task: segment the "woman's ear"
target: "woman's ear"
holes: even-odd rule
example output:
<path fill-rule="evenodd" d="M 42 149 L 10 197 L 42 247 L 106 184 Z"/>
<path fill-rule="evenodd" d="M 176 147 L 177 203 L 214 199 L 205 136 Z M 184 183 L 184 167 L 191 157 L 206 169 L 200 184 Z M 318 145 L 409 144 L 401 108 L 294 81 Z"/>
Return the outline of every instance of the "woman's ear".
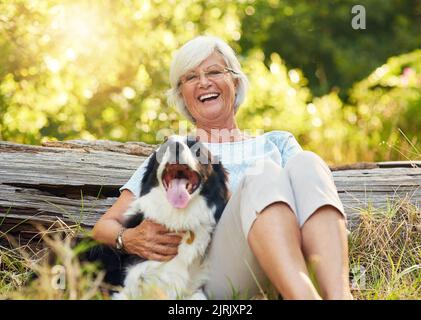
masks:
<path fill-rule="evenodd" d="M 239 85 L 239 79 L 238 78 L 234 78 L 234 83 L 236 91 L 237 90 Z"/>

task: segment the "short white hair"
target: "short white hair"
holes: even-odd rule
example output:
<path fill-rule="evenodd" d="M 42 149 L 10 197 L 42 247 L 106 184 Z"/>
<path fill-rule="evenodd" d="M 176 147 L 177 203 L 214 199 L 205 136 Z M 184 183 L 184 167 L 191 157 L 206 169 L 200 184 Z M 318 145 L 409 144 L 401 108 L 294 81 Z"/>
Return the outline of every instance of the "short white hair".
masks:
<path fill-rule="evenodd" d="M 215 51 L 221 54 L 227 66 L 232 69 L 235 73 L 231 73 L 233 77 L 237 79 L 238 82 L 236 90 L 236 96 L 234 104 L 234 113 L 236 113 L 240 105 L 244 101 L 248 88 L 248 81 L 247 77 L 243 72 L 233 49 L 225 42 L 221 39 L 213 36 L 199 36 L 187 42 L 176 52 L 171 65 L 169 75 L 171 88 L 167 92 L 167 103 L 176 107 L 180 113 L 194 124 L 195 120 L 187 109 L 179 88 L 180 77 L 190 70 L 198 66 Z"/>

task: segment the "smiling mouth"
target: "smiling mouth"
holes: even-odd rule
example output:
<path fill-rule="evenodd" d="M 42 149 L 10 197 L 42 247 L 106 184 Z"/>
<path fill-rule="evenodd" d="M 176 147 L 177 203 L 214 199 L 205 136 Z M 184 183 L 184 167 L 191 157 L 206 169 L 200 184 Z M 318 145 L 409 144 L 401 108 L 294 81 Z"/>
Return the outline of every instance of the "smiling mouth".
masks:
<path fill-rule="evenodd" d="M 200 183 L 200 176 L 188 166 L 183 164 L 167 164 L 164 170 L 162 175 L 162 179 L 163 185 L 165 189 L 167 198 L 171 205 L 176 208 L 185 208 L 188 204 L 191 198 L 191 194 L 197 189 Z"/>
<path fill-rule="evenodd" d="M 207 94 L 204 94 L 198 97 L 198 100 L 203 103 L 217 99 L 220 95 L 219 93 L 211 93 Z"/>

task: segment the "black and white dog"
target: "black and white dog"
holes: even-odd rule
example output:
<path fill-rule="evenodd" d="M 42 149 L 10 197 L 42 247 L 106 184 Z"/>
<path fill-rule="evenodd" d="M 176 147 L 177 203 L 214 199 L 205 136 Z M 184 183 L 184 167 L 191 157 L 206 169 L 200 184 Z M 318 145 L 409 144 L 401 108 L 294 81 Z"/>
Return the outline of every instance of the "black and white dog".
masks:
<path fill-rule="evenodd" d="M 124 278 L 122 291 L 113 295 L 113 299 L 134 299 L 141 298 L 150 288 L 154 286 L 164 293 L 166 299 L 202 299 L 206 298 L 201 288 L 208 277 L 205 256 L 215 224 L 220 217 L 229 197 L 227 182 L 227 174 L 221 163 L 196 139 L 178 136 L 171 136 L 156 150 L 149 160 L 141 182 L 141 194 L 124 214 L 125 221 L 124 226 L 129 228 L 137 226 L 143 219 L 148 218 L 167 227 L 171 231 L 187 231 L 178 249 L 178 255 L 168 262 L 146 261 L 137 256 L 129 255 L 122 257 L 124 275 L 120 275 L 120 279 Z"/>

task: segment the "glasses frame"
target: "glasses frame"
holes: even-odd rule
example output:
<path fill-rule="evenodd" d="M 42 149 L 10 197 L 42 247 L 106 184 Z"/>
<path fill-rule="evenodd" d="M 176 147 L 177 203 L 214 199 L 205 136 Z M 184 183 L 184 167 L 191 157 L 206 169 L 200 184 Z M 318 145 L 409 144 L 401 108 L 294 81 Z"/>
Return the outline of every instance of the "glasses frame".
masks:
<path fill-rule="evenodd" d="M 229 72 L 235 75 L 238 75 L 238 72 L 228 67 L 223 67 L 223 72 L 224 74 Z M 207 79 L 208 79 L 206 75 L 206 71 L 202 71 L 198 73 L 199 77 L 198 78 L 198 82 L 197 80 L 190 84 L 191 85 L 193 86 L 200 82 L 200 74 L 203 73 Z M 183 75 L 180 79 L 178 83 L 178 87 L 179 87 L 184 84 L 188 83 L 188 81 L 184 79 L 183 81 L 182 77 L 185 75 Z"/>

